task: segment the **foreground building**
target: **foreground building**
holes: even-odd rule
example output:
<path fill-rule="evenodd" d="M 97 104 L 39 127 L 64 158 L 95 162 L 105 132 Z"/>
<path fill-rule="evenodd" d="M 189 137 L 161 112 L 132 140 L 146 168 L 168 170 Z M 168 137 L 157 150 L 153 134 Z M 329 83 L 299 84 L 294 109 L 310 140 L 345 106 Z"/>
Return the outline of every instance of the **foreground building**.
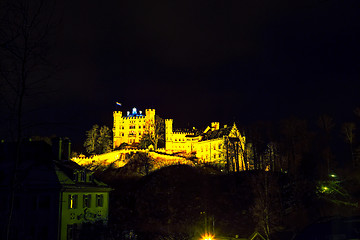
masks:
<path fill-rule="evenodd" d="M 54 160 L 53 152 L 50 146 L 43 142 L 28 142 L 21 145 L 21 157 L 18 167 L 17 182 L 15 190 L 13 205 L 13 211 L 10 229 L 10 239 L 34 239 L 38 240 L 45 239 L 72 240 L 78 239 L 83 224 L 88 223 L 101 222 L 101 224 L 106 224 L 108 218 L 109 200 L 109 193 L 111 189 L 108 186 L 94 178 L 91 172 L 68 160 Z M 0 148 L 0 164 L 1 168 L 0 189 L 0 199 L 1 203 L 0 214 L 0 239 L 6 239 L 6 233 L 11 200 L 11 181 L 13 174 L 14 166 L 15 148 L 14 144 L 1 143 Z"/>

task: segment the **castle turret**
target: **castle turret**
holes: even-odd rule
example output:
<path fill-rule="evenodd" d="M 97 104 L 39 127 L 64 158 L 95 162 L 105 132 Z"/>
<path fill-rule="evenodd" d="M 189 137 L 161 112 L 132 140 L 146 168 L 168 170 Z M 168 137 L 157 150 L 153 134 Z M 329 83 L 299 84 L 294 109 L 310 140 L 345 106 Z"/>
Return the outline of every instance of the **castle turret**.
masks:
<path fill-rule="evenodd" d="M 173 119 L 165 119 L 165 148 L 167 149 L 171 149 L 172 147 L 172 142 L 173 126 Z"/>
<path fill-rule="evenodd" d="M 113 146 L 114 148 L 120 145 L 120 137 L 121 139 L 120 132 L 120 127 L 122 119 L 122 112 L 120 111 L 114 111 L 113 114 L 113 120 L 114 118 L 113 127 Z"/>

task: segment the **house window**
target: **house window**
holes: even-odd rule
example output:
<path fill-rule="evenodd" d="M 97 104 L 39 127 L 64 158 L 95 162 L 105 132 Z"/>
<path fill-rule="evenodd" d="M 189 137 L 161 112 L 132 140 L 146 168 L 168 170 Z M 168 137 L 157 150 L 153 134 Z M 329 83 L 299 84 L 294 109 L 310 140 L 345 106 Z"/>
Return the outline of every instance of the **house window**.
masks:
<path fill-rule="evenodd" d="M 75 224 L 68 224 L 67 227 L 67 240 L 75 240 L 76 238 L 76 233 L 77 225 Z"/>
<path fill-rule="evenodd" d="M 91 194 L 86 194 L 88 195 L 83 195 L 83 208 L 90 208 L 91 206 Z"/>
<path fill-rule="evenodd" d="M 78 197 L 75 193 L 75 195 L 69 195 L 68 202 L 69 204 L 68 205 L 69 209 L 76 209 L 77 207 L 77 201 Z"/>
<path fill-rule="evenodd" d="M 89 175 L 89 182 L 93 182 L 94 180 L 94 176 L 93 175 Z"/>
<path fill-rule="evenodd" d="M 78 174 L 79 173 L 75 172 L 73 174 L 74 181 L 77 182 L 78 180 Z"/>
<path fill-rule="evenodd" d="M 103 207 L 103 194 L 96 194 L 96 207 Z"/>
<path fill-rule="evenodd" d="M 81 173 L 81 180 L 82 182 L 86 182 L 86 173 L 87 172 L 83 171 Z"/>

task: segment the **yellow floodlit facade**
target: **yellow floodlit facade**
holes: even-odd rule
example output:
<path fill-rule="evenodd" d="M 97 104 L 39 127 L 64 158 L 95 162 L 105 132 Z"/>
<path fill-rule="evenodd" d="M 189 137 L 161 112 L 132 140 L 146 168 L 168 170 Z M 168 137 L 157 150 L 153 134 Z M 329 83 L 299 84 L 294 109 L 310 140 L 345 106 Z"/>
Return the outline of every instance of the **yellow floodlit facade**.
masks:
<path fill-rule="evenodd" d="M 239 170 L 244 170 L 245 168 L 243 156 L 243 152 L 245 149 L 245 136 L 242 136 L 234 123 L 231 127 L 226 125 L 221 128 L 219 122 L 213 122 L 201 133 L 194 131 L 173 131 L 173 119 L 165 119 L 165 148 L 167 152 L 177 152 L 192 153 L 203 162 L 207 162 L 222 165 L 226 163 L 229 158 L 230 154 L 235 155 L 230 148 L 236 144 L 238 150 L 235 154 L 236 154 L 240 164 Z"/>
<path fill-rule="evenodd" d="M 123 143 L 131 144 L 134 143 L 138 143 L 143 135 L 148 132 L 152 132 L 155 121 L 155 109 L 146 109 L 144 115 L 142 111 L 139 111 L 134 107 L 131 112 L 127 111 L 126 115 L 123 115 L 122 111 L 114 111 L 113 114 L 114 121 L 113 130 L 113 147 L 115 148 L 119 146 Z"/>

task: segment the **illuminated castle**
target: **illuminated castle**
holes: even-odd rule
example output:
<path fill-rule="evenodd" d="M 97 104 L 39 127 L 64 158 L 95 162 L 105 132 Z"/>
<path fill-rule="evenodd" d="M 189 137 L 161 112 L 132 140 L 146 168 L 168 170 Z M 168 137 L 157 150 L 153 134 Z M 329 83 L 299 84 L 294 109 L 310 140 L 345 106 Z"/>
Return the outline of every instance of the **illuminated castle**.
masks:
<path fill-rule="evenodd" d="M 194 129 L 191 131 L 173 131 L 173 119 L 165 119 L 165 146 L 166 152 L 181 152 L 194 154 L 199 159 L 203 162 L 209 162 L 221 165 L 226 164 L 233 164 L 228 162 L 236 159 L 239 164 L 238 169 L 243 171 L 245 168 L 243 154 L 245 147 L 245 136 L 242 136 L 234 123 L 232 127 L 225 126 L 221 129 L 219 122 L 212 122 L 203 132 L 199 132 Z"/>
<path fill-rule="evenodd" d="M 145 115 L 143 115 L 142 110 L 138 112 L 136 108 L 133 108 L 131 114 L 129 110 L 124 117 L 121 111 L 114 111 L 113 114 L 114 121 L 113 132 L 113 147 L 115 148 L 119 146 L 123 143 L 131 144 L 134 143 L 138 143 L 143 135 L 148 132 L 150 133 L 154 131 L 153 127 L 155 122 L 155 109 L 145 109 Z"/>
<path fill-rule="evenodd" d="M 226 125 L 220 128 L 220 122 L 213 122 L 202 132 L 195 130 L 197 129 L 183 131 L 173 130 L 173 119 L 165 119 L 165 151 L 168 153 L 180 153 L 191 154 L 199 159 L 203 162 L 210 162 L 213 164 L 227 164 L 234 167 L 235 161 L 237 170 L 244 170 L 244 163 L 243 154 L 245 150 L 245 136 L 242 136 L 234 123 L 231 127 Z M 131 144 L 140 142 L 142 136 L 146 133 L 154 134 L 155 130 L 155 109 L 146 109 L 144 115 L 134 107 L 131 113 L 128 111 L 126 116 L 123 116 L 121 111 L 114 111 L 113 144 L 115 149 L 123 143 Z"/>

